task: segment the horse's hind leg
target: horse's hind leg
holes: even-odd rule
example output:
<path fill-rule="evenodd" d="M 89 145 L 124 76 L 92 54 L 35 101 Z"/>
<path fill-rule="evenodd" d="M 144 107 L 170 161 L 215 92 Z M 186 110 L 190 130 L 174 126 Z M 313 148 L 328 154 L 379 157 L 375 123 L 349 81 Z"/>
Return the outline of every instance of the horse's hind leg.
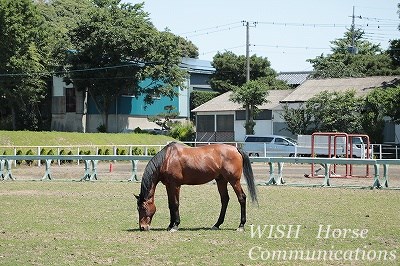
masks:
<path fill-rule="evenodd" d="M 246 196 L 244 192 L 240 183 L 240 179 L 234 182 L 236 183 L 231 183 L 232 186 L 237 196 L 238 200 L 240 204 L 241 210 L 241 216 L 240 223 L 238 229 L 238 231 L 242 231 L 244 230 L 244 226 L 246 222 Z"/>
<path fill-rule="evenodd" d="M 224 221 L 227 208 L 229 200 L 229 198 L 227 186 L 227 181 L 223 178 L 218 178 L 217 181 L 218 190 L 220 195 L 221 203 L 221 209 L 220 214 L 218 220 L 214 226 L 213 225 L 212 229 L 219 229 L 219 227 Z"/>

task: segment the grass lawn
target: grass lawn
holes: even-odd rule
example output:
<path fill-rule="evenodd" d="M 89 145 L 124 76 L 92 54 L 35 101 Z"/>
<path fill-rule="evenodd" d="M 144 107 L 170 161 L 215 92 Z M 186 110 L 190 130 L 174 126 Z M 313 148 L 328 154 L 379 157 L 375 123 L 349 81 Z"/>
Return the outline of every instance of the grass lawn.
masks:
<path fill-rule="evenodd" d="M 124 145 L 161 144 L 165 144 L 169 141 L 173 141 L 173 138 L 167 136 L 159 135 L 127 133 L 88 133 L 66 132 L 44 131 L 46 132 L 20 131 L 0 131 L 0 146 L 58 146 L 81 145 Z"/>
<path fill-rule="evenodd" d="M 216 185 L 184 186 L 181 190 L 181 224 L 179 232 L 171 233 L 164 231 L 170 221 L 165 188 L 160 183 L 156 193 L 157 209 L 150 232 L 139 232 L 134 194 L 139 192 L 140 184 L 136 183 L 104 181 L 86 182 L 55 181 L 47 182 L 16 181 L 12 182 L 0 182 L 0 265 L 214 265 L 319 265 L 323 264 L 336 265 L 399 265 L 400 261 L 400 196 L 399 191 L 363 190 L 330 188 L 258 187 L 259 206 L 248 203 L 248 221 L 244 232 L 235 232 L 239 222 L 239 205 L 231 188 L 231 198 L 225 222 L 219 231 L 209 230 L 218 217 L 220 205 Z M 283 252 L 296 252 L 326 252 L 326 256 L 313 261 L 297 258 L 283 260 Z M 269 237 L 270 225 L 282 226 L 297 225 L 299 235 L 291 234 L 292 238 L 286 238 L 288 231 L 283 230 L 285 237 L 278 231 Z M 325 232 L 329 224 L 333 233 L 329 238 L 317 238 L 320 224 Z M 256 227 L 263 229 L 267 225 L 264 235 L 257 234 Z M 345 231 L 336 229 L 350 229 L 346 237 L 342 237 Z M 281 258 L 277 259 L 279 250 Z"/>

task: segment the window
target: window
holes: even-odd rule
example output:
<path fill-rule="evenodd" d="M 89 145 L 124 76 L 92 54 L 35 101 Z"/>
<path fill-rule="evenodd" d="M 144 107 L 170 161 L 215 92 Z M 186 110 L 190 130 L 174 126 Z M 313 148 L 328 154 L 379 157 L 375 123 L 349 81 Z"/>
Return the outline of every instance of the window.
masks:
<path fill-rule="evenodd" d="M 76 101 L 75 88 L 66 88 L 66 112 L 76 112 Z"/>
<path fill-rule="evenodd" d="M 273 138 L 274 137 L 260 137 L 252 136 L 248 136 L 245 141 L 246 142 L 257 142 L 268 143 L 272 142 Z"/>
<path fill-rule="evenodd" d="M 234 119 L 233 115 L 217 115 L 217 132 L 233 132 L 234 130 Z"/>
<path fill-rule="evenodd" d="M 257 113 L 255 118 L 253 119 L 256 120 L 271 120 L 272 118 L 272 110 L 261 110 L 261 111 Z M 238 110 L 240 111 L 235 111 L 236 116 L 236 120 L 246 120 L 246 111 L 244 110 Z"/>
<path fill-rule="evenodd" d="M 213 132 L 215 131 L 214 126 L 215 121 L 214 119 L 214 115 L 197 115 L 196 118 L 196 130 L 199 132 Z"/>

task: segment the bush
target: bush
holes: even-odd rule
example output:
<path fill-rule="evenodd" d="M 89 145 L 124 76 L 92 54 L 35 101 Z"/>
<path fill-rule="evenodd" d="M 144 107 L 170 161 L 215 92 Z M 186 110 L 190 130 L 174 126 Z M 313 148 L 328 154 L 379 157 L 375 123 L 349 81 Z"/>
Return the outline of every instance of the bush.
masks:
<path fill-rule="evenodd" d="M 155 155 L 157 152 L 155 148 L 149 148 L 147 151 L 147 155 Z"/>
<path fill-rule="evenodd" d="M 71 164 L 73 161 L 74 160 L 67 160 L 67 162 Z M 69 150 L 68 155 L 73 155 L 72 151 L 70 151 Z"/>
<path fill-rule="evenodd" d="M 133 147 L 132 151 L 132 155 L 143 155 L 143 152 L 141 148 L 137 147 Z"/>
<path fill-rule="evenodd" d="M 26 160 L 26 164 L 29 166 L 31 166 L 33 164 L 33 160 Z M 26 153 L 26 155 L 33 155 L 34 154 L 32 150 L 30 148 Z"/>
<path fill-rule="evenodd" d="M 176 122 L 172 127 L 168 135 L 172 137 L 181 141 L 193 141 L 195 132 L 193 124 L 190 122 L 180 123 L 182 122 Z"/>
<path fill-rule="evenodd" d="M 106 133 L 107 130 L 105 125 L 103 124 L 102 124 L 97 127 L 97 131 L 100 133 Z"/>
<path fill-rule="evenodd" d="M 22 150 L 17 150 L 16 155 L 22 155 L 22 153 L 23 155 Z M 16 164 L 19 165 L 23 162 L 20 160 L 16 160 Z"/>
<path fill-rule="evenodd" d="M 143 132 L 140 127 L 136 127 L 134 130 L 134 133 L 142 133 Z"/>

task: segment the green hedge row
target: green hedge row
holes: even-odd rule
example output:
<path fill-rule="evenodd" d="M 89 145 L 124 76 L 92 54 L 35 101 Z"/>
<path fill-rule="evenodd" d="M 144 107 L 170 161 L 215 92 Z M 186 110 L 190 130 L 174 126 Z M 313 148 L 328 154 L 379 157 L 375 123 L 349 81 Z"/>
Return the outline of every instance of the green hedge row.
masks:
<path fill-rule="evenodd" d="M 144 150 L 138 147 L 133 147 L 131 155 L 144 155 Z M 40 152 L 40 155 L 54 155 L 58 152 L 53 151 L 53 149 L 47 150 L 43 147 Z M 35 153 L 30 149 L 24 152 L 24 151 L 20 149 L 16 151 L 16 155 L 34 155 Z M 103 149 L 99 148 L 97 154 L 98 155 L 111 155 L 112 153 L 109 148 Z M 117 148 L 115 153 L 118 155 L 128 155 L 130 150 Z M 18 160 L 15 162 L 19 165 L 23 163 L 23 161 L 30 166 L 33 164 L 33 160 Z M 63 149 L 59 151 L 59 155 L 73 155 L 73 151 L 67 151 Z M 93 151 L 89 150 L 80 150 L 78 155 L 91 155 Z M 157 152 L 155 148 L 147 148 L 147 154 L 154 156 Z M 72 163 L 74 160 L 60 160 L 60 164 Z M 10 155 L 5 149 L 2 154 L 5 155 Z M 45 161 L 41 159 L 41 163 L 45 163 Z"/>

